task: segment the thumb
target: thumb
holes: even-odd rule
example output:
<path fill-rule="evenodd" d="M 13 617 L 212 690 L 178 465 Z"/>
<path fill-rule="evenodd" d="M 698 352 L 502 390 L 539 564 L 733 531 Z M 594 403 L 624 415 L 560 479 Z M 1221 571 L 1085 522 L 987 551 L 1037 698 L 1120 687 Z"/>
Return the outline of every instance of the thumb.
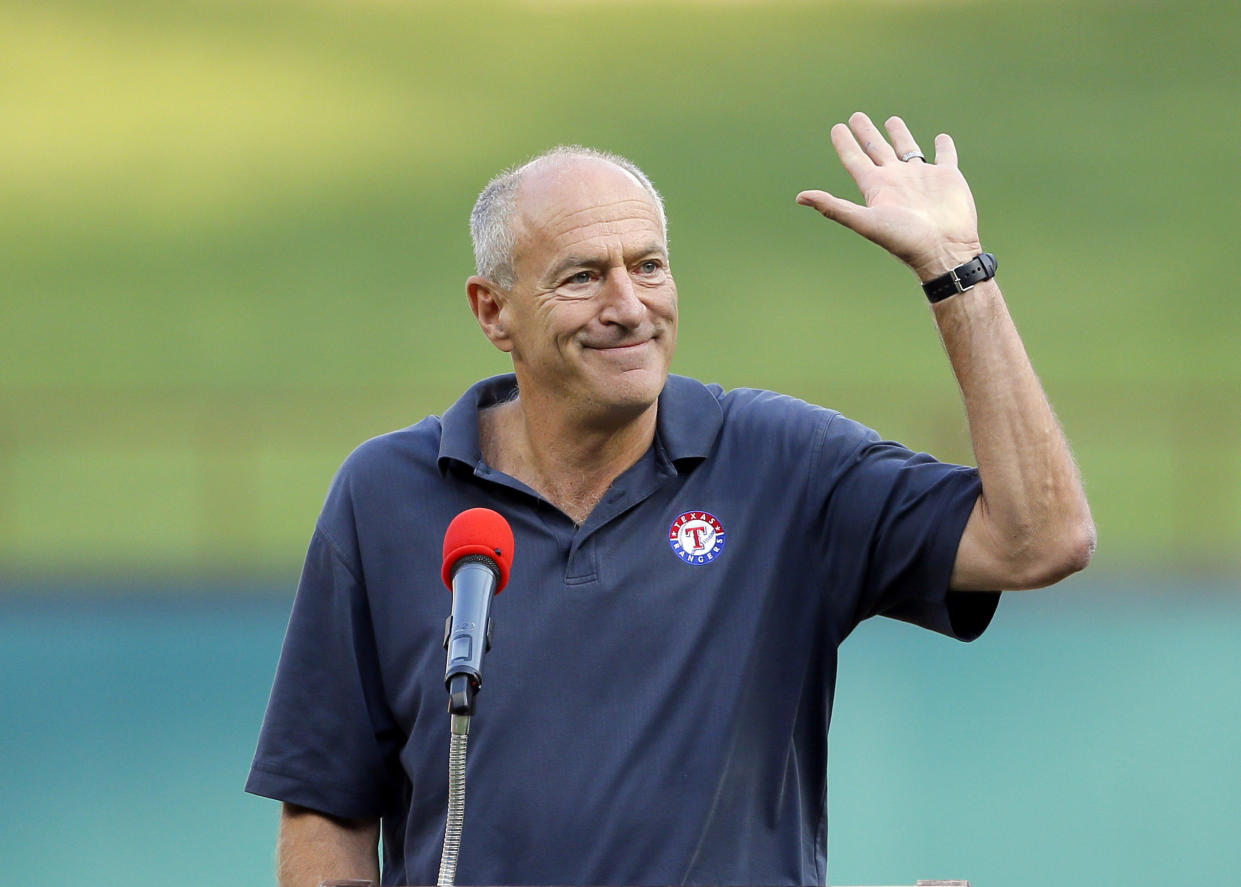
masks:
<path fill-rule="evenodd" d="M 823 216 L 860 233 L 859 226 L 864 224 L 863 220 L 864 208 L 850 201 L 835 197 L 827 192 L 819 190 L 808 190 L 798 194 L 796 200 L 798 204 L 811 207 L 820 212 Z"/>

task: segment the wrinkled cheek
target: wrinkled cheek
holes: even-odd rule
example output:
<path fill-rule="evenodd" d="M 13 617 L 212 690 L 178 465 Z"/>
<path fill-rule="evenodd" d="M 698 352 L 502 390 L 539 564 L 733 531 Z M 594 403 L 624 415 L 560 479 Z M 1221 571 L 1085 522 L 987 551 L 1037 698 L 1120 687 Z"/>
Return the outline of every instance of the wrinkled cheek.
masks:
<path fill-rule="evenodd" d="M 675 346 L 678 334 L 678 322 L 679 318 L 678 307 L 674 296 L 666 322 L 667 326 L 667 330 L 666 334 L 669 338 L 670 346 Z"/>
<path fill-rule="evenodd" d="M 679 314 L 678 297 L 675 287 L 673 287 L 665 307 L 665 309 L 662 313 L 665 320 L 671 327 L 672 332 L 675 334 Z"/>

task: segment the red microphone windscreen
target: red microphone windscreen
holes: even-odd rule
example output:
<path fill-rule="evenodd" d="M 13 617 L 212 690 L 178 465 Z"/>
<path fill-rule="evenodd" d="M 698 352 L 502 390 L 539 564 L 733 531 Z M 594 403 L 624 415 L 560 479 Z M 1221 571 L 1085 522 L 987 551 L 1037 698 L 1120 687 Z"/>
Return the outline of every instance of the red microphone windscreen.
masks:
<path fill-rule="evenodd" d="M 505 518 L 495 511 L 485 508 L 473 508 L 460 513 L 451 522 L 444 536 L 442 577 L 446 585 L 451 589 L 453 568 L 461 558 L 470 555 L 482 555 L 492 559 L 498 566 L 500 573 L 496 590 L 497 595 L 507 584 L 513 558 L 514 538 L 510 525 Z"/>

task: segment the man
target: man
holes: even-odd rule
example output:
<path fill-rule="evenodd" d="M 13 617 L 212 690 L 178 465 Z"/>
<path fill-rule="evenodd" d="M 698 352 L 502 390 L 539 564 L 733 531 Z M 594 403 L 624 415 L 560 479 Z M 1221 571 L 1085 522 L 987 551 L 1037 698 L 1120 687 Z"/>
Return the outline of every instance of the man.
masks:
<path fill-rule="evenodd" d="M 967 640 L 982 633 L 1002 589 L 1042 587 L 1086 566 L 1095 535 L 1075 464 L 1009 317 L 978 239 L 975 208 L 949 136 L 939 135 L 929 163 L 899 117 L 887 121 L 888 142 L 864 114 L 832 128 L 832 143 L 867 200 L 864 207 L 816 190 L 796 199 L 886 248 L 932 286 L 933 312 L 965 399 L 978 470 L 946 465 L 887 441 L 831 411 L 767 392 L 722 390 L 668 374 L 677 334 L 677 290 L 670 270 L 662 204 L 646 177 L 622 159 L 579 150 L 555 151 L 489 184 L 471 217 L 479 273 L 467 281 L 469 303 L 486 338 L 512 356 L 514 375 L 481 382 L 444 415 L 362 445 L 337 475 L 312 542 L 248 789 L 284 801 L 279 848 L 281 884 L 313 885 L 325 878 L 377 878 L 381 825 L 385 883 L 432 883 L 444 826 L 448 733 L 440 633 L 450 602 L 437 585 L 442 530 L 465 507 L 494 507 L 514 525 L 516 552 L 509 590 L 495 601 L 496 640 L 472 733 L 469 810 L 458 877 L 460 883 L 823 883 L 826 876 L 826 740 L 839 644 L 860 620 L 881 613 Z M 953 275 L 986 278 L 963 292 Z"/>

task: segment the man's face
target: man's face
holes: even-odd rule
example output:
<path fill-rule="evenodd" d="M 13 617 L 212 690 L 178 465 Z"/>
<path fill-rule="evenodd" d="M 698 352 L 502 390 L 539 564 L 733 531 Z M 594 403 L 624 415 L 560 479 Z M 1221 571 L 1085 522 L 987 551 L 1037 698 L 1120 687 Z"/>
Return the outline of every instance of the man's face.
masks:
<path fill-rule="evenodd" d="M 549 396 L 581 412 L 609 421 L 640 413 L 655 403 L 667 376 L 676 341 L 677 293 L 668 265 L 666 240 L 656 205 L 640 183 L 624 170 L 597 159 L 574 159 L 528 173 L 519 190 L 514 218 L 516 282 L 500 314 L 523 395 Z"/>

